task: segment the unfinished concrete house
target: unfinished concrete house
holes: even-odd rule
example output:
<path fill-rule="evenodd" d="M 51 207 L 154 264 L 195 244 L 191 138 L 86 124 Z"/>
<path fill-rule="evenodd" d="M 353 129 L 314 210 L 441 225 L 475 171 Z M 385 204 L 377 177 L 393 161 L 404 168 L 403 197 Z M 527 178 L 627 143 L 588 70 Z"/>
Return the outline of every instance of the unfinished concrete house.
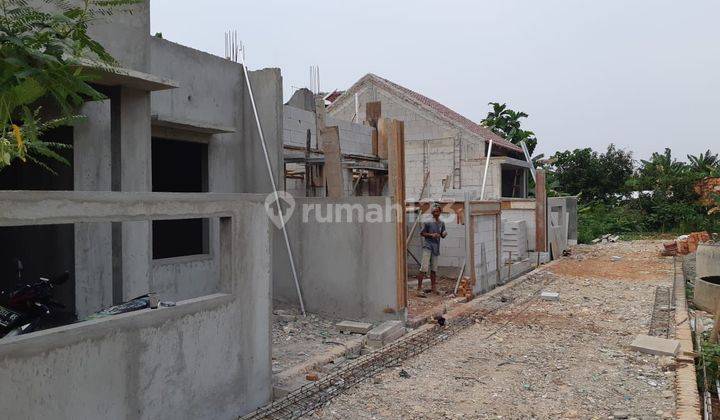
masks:
<path fill-rule="evenodd" d="M 271 396 L 270 340 L 272 233 L 263 203 L 270 186 L 242 65 L 151 36 L 147 1 L 131 15 L 115 15 L 111 22 L 97 21 L 91 32 L 121 64 L 119 68 L 99 72 L 94 84 L 110 99 L 85 104 L 80 111 L 89 118 L 81 124 L 59 130 L 52 137 L 72 145 L 69 167 L 56 167 L 56 176 L 29 165 L 16 165 L 0 173 L 0 190 L 0 205 L 0 240 L 14 246 L 0 248 L 1 288 L 13 289 L 18 275 L 15 259 L 23 260 L 23 282 L 69 270 L 71 281 L 58 287 L 58 300 L 81 322 L 0 340 L 0 405 L 6 418 L 233 418 L 268 401 Z M 282 82 L 278 68 L 249 73 L 276 180 L 282 176 Z M 150 292 L 173 305 L 84 321 L 90 313 Z"/>
<path fill-rule="evenodd" d="M 527 184 L 529 165 L 525 160 L 521 148 L 501 138 L 485 127 L 473 122 L 436 101 L 388 80 L 372 74 L 367 74 L 341 95 L 328 107 L 328 115 L 339 120 L 350 121 L 367 121 L 367 103 L 379 102 L 381 117 L 402 120 L 405 125 L 405 143 L 406 195 L 409 200 L 419 200 L 425 184 L 425 195 L 436 200 L 444 198 L 463 200 L 466 192 L 470 192 L 473 198 L 479 198 L 489 140 L 494 143 L 485 193 L 486 199 L 511 198 L 524 198 L 528 196 Z M 426 184 L 424 180 L 426 173 L 430 174 Z"/>
<path fill-rule="evenodd" d="M 537 261 L 536 251 L 545 252 L 546 246 L 536 247 L 537 243 L 546 244 L 544 231 L 538 232 L 536 228 L 536 197 L 528 197 L 528 182 L 531 166 L 526 160 L 521 148 L 501 138 L 485 127 L 475 123 L 445 106 L 423 95 L 373 74 L 367 74 L 337 98 L 329 107 L 328 115 L 346 121 L 364 121 L 370 126 L 377 115 L 368 116 L 368 110 L 384 118 L 397 118 L 405 123 L 405 191 L 408 208 L 408 226 L 413 226 L 424 201 L 446 202 L 444 217 L 451 237 L 441 244 L 440 267 L 444 274 L 457 276 L 457 271 L 468 264 L 468 254 L 470 247 L 466 246 L 466 236 L 482 233 L 473 249 L 477 254 L 477 272 L 494 278 L 486 280 L 490 288 L 501 282 L 521 267 L 530 268 L 530 260 Z M 464 225 L 465 221 L 456 214 L 463 211 L 466 195 L 472 201 L 480 200 L 498 201 L 497 215 L 489 214 L 469 233 Z M 422 239 L 411 229 L 408 244 L 411 268 L 417 269 Z M 501 268 L 510 262 L 523 263 L 508 271 Z M 539 220 L 546 220 L 543 212 Z M 492 154 L 487 162 L 488 150 Z"/>

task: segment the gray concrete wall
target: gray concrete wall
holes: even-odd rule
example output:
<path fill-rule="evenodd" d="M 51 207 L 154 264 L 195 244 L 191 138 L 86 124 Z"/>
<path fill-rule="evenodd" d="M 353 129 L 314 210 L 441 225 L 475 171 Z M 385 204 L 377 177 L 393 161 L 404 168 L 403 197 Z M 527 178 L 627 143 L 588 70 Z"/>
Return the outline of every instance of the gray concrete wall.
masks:
<path fill-rule="evenodd" d="M 316 198 L 297 198 L 295 210 L 287 225 L 307 310 L 347 319 L 379 320 L 399 318 L 402 314 L 387 314 L 384 309 L 396 307 L 396 269 L 395 222 L 381 223 L 321 223 L 315 220 L 315 211 L 309 213 L 308 222 L 303 222 L 303 209 L 305 205 L 321 205 L 321 216 L 327 216 L 327 204 L 343 204 L 358 205 L 364 208 L 381 208 L 384 214 L 387 202 L 385 197 L 358 197 L 341 200 L 332 200 Z M 275 262 L 277 268 L 273 283 L 274 299 L 298 305 L 295 287 L 287 259 L 287 253 L 281 248 L 281 260 Z"/>
<path fill-rule="evenodd" d="M 152 93 L 152 114 L 234 128 L 236 132 L 201 137 L 200 140 L 208 143 L 208 184 L 210 192 L 252 192 L 268 193 L 272 190 L 258 131 L 241 65 L 222 58 L 165 40 L 152 37 L 150 41 L 153 73 L 173 79 L 180 84 L 180 88 Z M 171 299 L 182 299 L 211 292 L 214 286 L 211 280 L 217 271 L 217 255 L 212 251 L 217 249 L 217 221 L 212 221 L 210 228 L 210 258 L 199 259 L 195 256 L 153 263 L 151 289 Z M 278 68 L 250 72 L 250 79 L 277 187 L 282 189 L 282 81 Z M 170 134 L 174 139 L 197 140 L 197 136 L 177 130 Z"/>
<path fill-rule="evenodd" d="M 127 13 L 117 9 L 112 16 L 102 16 L 93 22 L 89 28 L 89 33 L 92 38 L 100 42 L 106 49 L 123 67 L 144 72 L 150 71 L 150 46 L 146 39 L 150 36 L 150 0 L 125 8 L 132 13 Z M 73 0 L 77 3 L 81 3 L 81 0 Z"/>
<path fill-rule="evenodd" d="M 311 130 L 311 147 L 315 149 L 320 149 L 317 143 L 315 113 L 291 106 L 285 104 L 284 108 L 283 125 L 283 140 L 284 144 L 306 148 L 307 130 Z M 344 154 L 352 154 L 372 156 L 372 130 L 370 127 L 331 117 L 327 117 L 326 122 L 327 126 L 339 126 L 341 152 Z"/>
<path fill-rule="evenodd" d="M 267 402 L 271 395 L 270 332 L 271 288 L 271 256 L 270 227 L 259 197 L 217 197 L 202 201 L 195 197 L 174 202 L 167 196 L 110 196 L 100 192 L 95 198 L 64 193 L 44 194 L 3 193 L 3 214 L 0 224 L 15 225 L 27 223 L 25 219 L 30 214 L 40 223 L 49 224 L 81 217 L 84 222 L 102 221 L 114 218 L 116 214 L 129 215 L 125 220 L 135 220 L 140 217 L 182 217 L 186 214 L 232 214 L 233 220 L 223 224 L 223 265 L 229 269 L 218 282 L 222 293 L 180 302 L 176 307 L 142 311 L 75 324 L 0 341 L 0 389 L 0 405 L 6 418 L 28 419 L 43 418 L 93 419 L 97 418 L 186 419 L 205 418 L 232 419 Z M 244 223 L 245 217 L 254 220 L 252 224 Z"/>

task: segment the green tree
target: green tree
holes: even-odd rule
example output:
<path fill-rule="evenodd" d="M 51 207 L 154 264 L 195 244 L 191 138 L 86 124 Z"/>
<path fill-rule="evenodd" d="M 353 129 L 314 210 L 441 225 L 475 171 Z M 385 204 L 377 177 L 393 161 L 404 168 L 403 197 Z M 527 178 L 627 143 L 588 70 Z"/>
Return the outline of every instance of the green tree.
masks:
<path fill-rule="evenodd" d="M 523 140 L 526 144 L 531 157 L 537 145 L 537 139 L 532 131 L 524 130 L 521 127 L 521 119 L 529 117 L 525 112 L 517 112 L 508 108 L 506 104 L 501 104 L 497 102 L 491 102 L 492 109 L 480 123 L 489 128 L 495 133 L 514 144 L 519 145 Z"/>
<path fill-rule="evenodd" d="M 697 182 L 703 177 L 701 173 L 694 171 L 691 166 L 673 158 L 671 149 L 666 148 L 663 153 L 653 153 L 649 160 L 641 160 L 641 164 L 632 182 L 632 186 L 641 193 L 632 204 L 641 210 L 645 215 L 644 222 L 647 230 L 671 231 L 676 230 L 685 232 L 701 228 L 706 221 L 706 210 L 698 204 L 698 196 L 694 189 Z"/>
<path fill-rule="evenodd" d="M 696 156 L 691 155 L 687 155 L 688 160 L 690 164 L 691 170 L 696 172 L 705 174 L 709 175 L 716 171 L 720 162 L 717 154 L 712 154 L 710 150 L 706 150 L 705 152 L 700 154 Z"/>
<path fill-rule="evenodd" d="M 30 6 L 26 0 L 0 0 L 0 116 L 0 170 L 19 160 L 23 162 L 30 161 L 49 169 L 42 159 L 52 159 L 67 163 L 56 151 L 66 145 L 39 139 L 43 132 L 55 126 L 73 124 L 79 117 L 74 114 L 77 107 L 87 100 L 103 99 L 103 95 L 91 87 L 92 74 L 82 70 L 82 64 L 93 62 L 100 66 L 112 66 L 115 62 L 102 46 L 87 34 L 88 26 L 93 21 L 112 14 L 115 10 L 130 11 L 127 7 L 141 0 L 85 0 L 71 3 L 65 0 L 45 0 L 42 8 Z M 45 99 L 60 112 L 61 118 L 44 120 L 39 106 L 35 105 L 41 99 Z"/>
<path fill-rule="evenodd" d="M 634 166 L 631 152 L 618 149 L 611 143 L 605 153 L 600 154 L 589 148 L 578 149 L 556 153 L 550 160 L 549 179 L 557 183 L 557 188 L 560 192 L 572 195 L 580 195 L 582 202 L 602 201 L 611 202 L 628 195 L 629 191 L 627 183 L 633 175 Z"/>

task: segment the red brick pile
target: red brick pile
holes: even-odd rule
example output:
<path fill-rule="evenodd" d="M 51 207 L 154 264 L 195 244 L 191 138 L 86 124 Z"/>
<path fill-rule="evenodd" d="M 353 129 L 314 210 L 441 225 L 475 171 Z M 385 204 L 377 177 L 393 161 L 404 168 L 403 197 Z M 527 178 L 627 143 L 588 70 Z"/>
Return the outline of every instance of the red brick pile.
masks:
<path fill-rule="evenodd" d="M 694 232 L 687 235 L 687 238 L 675 240 L 675 241 L 665 243 L 662 255 L 666 256 L 681 255 L 686 255 L 695 252 L 699 243 L 707 242 L 710 240 L 710 236 L 708 232 L 704 231 L 702 232 Z"/>

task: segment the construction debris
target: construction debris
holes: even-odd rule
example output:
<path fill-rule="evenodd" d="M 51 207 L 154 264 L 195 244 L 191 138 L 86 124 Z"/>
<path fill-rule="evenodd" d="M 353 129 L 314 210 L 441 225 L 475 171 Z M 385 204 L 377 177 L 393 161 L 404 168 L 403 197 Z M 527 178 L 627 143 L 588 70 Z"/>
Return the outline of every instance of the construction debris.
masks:
<path fill-rule="evenodd" d="M 680 348 L 680 343 L 678 340 L 661 338 L 647 335 L 638 335 L 630 346 L 631 349 L 648 354 L 660 356 L 676 356 Z"/>
<path fill-rule="evenodd" d="M 663 250 L 660 254 L 664 256 L 683 255 L 694 253 L 697 249 L 698 244 L 712 241 L 711 235 L 705 231 L 700 232 L 693 232 L 687 235 L 678 236 L 674 242 L 668 242 L 663 244 Z"/>
<path fill-rule="evenodd" d="M 402 321 L 386 321 L 367 333 L 367 343 L 370 348 L 379 348 L 399 338 L 404 335 L 406 331 Z"/>
<path fill-rule="evenodd" d="M 620 235 L 605 234 L 593 240 L 592 241 L 593 244 L 602 243 L 613 243 L 617 242 L 620 238 Z"/>
<path fill-rule="evenodd" d="M 549 292 L 545 291 L 541 293 L 541 297 L 543 300 L 550 301 L 558 301 L 560 296 L 559 293 L 555 292 Z"/>
<path fill-rule="evenodd" d="M 343 321 L 336 324 L 337 329 L 341 332 L 347 334 L 355 333 L 356 334 L 366 334 L 373 328 L 373 324 L 361 322 L 351 321 Z"/>

